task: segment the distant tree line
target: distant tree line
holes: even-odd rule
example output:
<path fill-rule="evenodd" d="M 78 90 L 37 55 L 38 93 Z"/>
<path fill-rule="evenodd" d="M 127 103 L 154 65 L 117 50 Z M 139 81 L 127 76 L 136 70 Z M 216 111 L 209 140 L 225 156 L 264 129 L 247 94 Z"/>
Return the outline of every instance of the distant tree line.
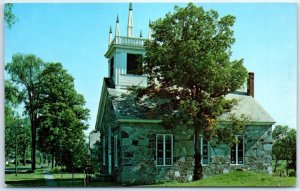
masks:
<path fill-rule="evenodd" d="M 5 135 L 6 157 L 7 159 L 13 155 L 17 156 L 16 150 L 16 146 L 20 145 L 18 150 L 20 150 L 24 161 L 26 161 L 26 150 L 31 149 L 31 167 L 34 171 L 36 167 L 36 150 L 38 150 L 46 155 L 50 155 L 52 159 L 52 168 L 55 163 L 66 166 L 68 169 L 81 166 L 88 163 L 88 148 L 85 142 L 84 130 L 88 128 L 87 122 L 89 115 L 89 110 L 85 108 L 85 102 L 84 98 L 81 94 L 77 93 L 74 87 L 74 79 L 63 67 L 61 63 L 46 63 L 34 55 L 28 54 L 29 55 L 17 54 L 12 56 L 12 61 L 5 66 L 9 78 L 5 82 Z M 23 114 L 22 118 L 17 111 L 22 108 Z"/>

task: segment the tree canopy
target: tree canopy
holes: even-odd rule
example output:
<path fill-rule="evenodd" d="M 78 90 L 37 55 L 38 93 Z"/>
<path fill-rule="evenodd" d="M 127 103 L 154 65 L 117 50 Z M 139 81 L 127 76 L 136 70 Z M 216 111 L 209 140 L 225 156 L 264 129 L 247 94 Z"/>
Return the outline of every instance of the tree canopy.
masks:
<path fill-rule="evenodd" d="M 76 159 L 75 154 L 80 155 L 79 150 L 84 146 L 84 137 L 83 130 L 88 128 L 86 121 L 89 115 L 89 110 L 84 108 L 85 102 L 83 96 L 77 93 L 75 89 L 73 77 L 64 69 L 60 63 L 49 63 L 40 75 L 39 87 L 40 97 L 39 101 L 40 103 L 39 112 L 40 116 L 39 119 L 40 127 L 38 131 L 38 142 L 40 150 L 46 152 L 50 153 L 59 160 L 62 164 L 73 165 L 73 159 Z M 73 155 L 72 160 L 69 156 Z"/>
<path fill-rule="evenodd" d="M 39 94 L 37 84 L 39 80 L 39 75 L 43 69 L 44 65 L 45 65 L 43 61 L 39 58 L 34 55 L 27 55 L 17 54 L 12 56 L 12 62 L 7 64 L 5 67 L 10 76 L 10 80 L 18 90 L 18 96 L 25 106 L 24 110 L 29 116 L 31 127 L 31 146 L 32 170 L 35 170 L 36 165 L 35 164 L 36 142 L 36 130 L 38 126 L 38 122 L 37 107 L 38 109 L 37 101 L 39 98 Z"/>
<path fill-rule="evenodd" d="M 202 167 L 200 163 L 201 154 L 200 156 L 199 137 L 200 133 L 211 135 L 217 123 L 217 119 L 222 113 L 230 111 L 235 102 L 234 100 L 227 100 L 224 96 L 229 93 L 234 91 L 244 85 L 247 75 L 247 71 L 243 65 L 243 60 L 231 60 L 231 46 L 235 42 L 232 29 L 235 20 L 234 16 L 228 15 L 220 18 L 217 12 L 213 10 L 205 11 L 202 7 L 198 7 L 190 2 L 186 7 L 182 8 L 175 6 L 175 13 L 169 13 L 163 18 L 158 19 L 149 26 L 153 29 L 152 40 L 145 43 L 146 51 L 144 71 L 149 77 L 149 86 L 145 89 L 138 90 L 139 96 L 146 95 L 153 99 L 160 99 L 165 101 L 158 102 L 156 109 L 164 112 L 163 116 L 163 120 L 169 122 L 166 124 L 173 127 L 172 121 L 177 122 L 180 120 L 187 124 L 194 126 L 195 132 L 195 160 L 194 181 L 202 177 Z"/>
<path fill-rule="evenodd" d="M 35 161 L 37 141 L 39 150 L 52 155 L 52 159 L 58 161 L 62 164 L 66 164 L 73 165 L 78 164 L 78 161 L 84 161 L 82 156 L 87 154 L 83 152 L 86 148 L 84 145 L 85 139 L 83 131 L 88 128 L 87 121 L 89 114 L 89 110 L 85 108 L 85 101 L 82 95 L 78 94 L 74 86 L 74 79 L 63 67 L 61 63 L 46 63 L 34 55 L 13 54 L 12 62 L 7 64 L 5 68 L 9 75 L 10 79 L 6 81 L 6 97 L 8 106 L 17 106 L 21 101 L 24 105 L 24 113 L 29 115 L 30 126 L 26 120 L 22 122 L 24 133 L 29 125 L 32 132 L 29 133 L 31 137 L 31 148 L 32 170 L 35 170 Z M 15 115 L 7 109 L 6 117 L 9 123 L 16 121 Z M 23 134 L 18 138 L 23 141 L 22 150 L 26 150 L 28 141 L 28 136 L 24 137 Z M 83 154 L 79 156 L 74 156 L 70 158 L 76 152 Z"/>

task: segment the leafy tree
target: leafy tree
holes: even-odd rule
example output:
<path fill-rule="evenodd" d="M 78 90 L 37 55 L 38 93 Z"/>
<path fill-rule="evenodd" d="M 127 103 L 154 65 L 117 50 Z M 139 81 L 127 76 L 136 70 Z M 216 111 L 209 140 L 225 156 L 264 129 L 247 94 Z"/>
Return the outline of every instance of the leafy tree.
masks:
<path fill-rule="evenodd" d="M 19 126 L 21 118 L 15 110 L 19 103 L 18 94 L 18 89 L 10 82 L 12 81 L 5 80 L 5 156 L 6 160 L 13 158 L 15 155 L 16 142 L 12 140 L 16 140 L 16 132 L 17 128 L 19 131 Z"/>
<path fill-rule="evenodd" d="M 38 126 L 38 118 L 37 107 L 38 109 L 37 101 L 39 98 L 39 94 L 37 85 L 39 78 L 38 80 L 39 75 L 43 68 L 44 64 L 42 60 L 33 55 L 27 55 L 17 54 L 12 56 L 12 62 L 7 64 L 5 68 L 10 75 L 11 80 L 14 84 L 19 93 L 18 98 L 23 102 L 25 107 L 25 111 L 29 116 L 31 128 L 31 150 L 32 170 L 35 170 L 36 166 L 35 158 L 36 148 L 36 130 Z"/>
<path fill-rule="evenodd" d="M 296 172 L 296 130 L 288 127 L 288 126 L 277 125 L 273 131 L 272 133 L 273 141 L 273 148 L 272 150 L 275 157 L 275 165 L 274 172 L 276 172 L 278 161 L 279 160 L 286 160 L 286 172 L 288 176 L 288 169 L 291 168 Z"/>
<path fill-rule="evenodd" d="M 180 120 L 184 123 L 194 127 L 195 143 L 195 159 L 194 180 L 202 179 L 202 170 L 199 137 L 200 133 L 211 135 L 218 126 L 217 119 L 222 113 L 230 111 L 235 102 L 234 100 L 226 100 L 223 96 L 241 87 L 245 82 L 247 75 L 247 71 L 243 65 L 243 60 L 230 61 L 231 51 L 231 47 L 235 40 L 231 28 L 235 22 L 235 17 L 228 15 L 220 18 L 217 12 L 213 10 L 207 11 L 190 3 L 184 8 L 175 7 L 175 12 L 166 14 L 164 18 L 159 19 L 150 25 L 153 31 L 152 40 L 145 42 L 146 52 L 144 72 L 149 76 L 149 86 L 145 89 L 138 90 L 138 96 L 147 95 L 152 99 L 158 100 L 155 109 L 163 112 L 163 120 L 165 125 L 170 127 Z"/>
<path fill-rule="evenodd" d="M 54 158 L 62 164 L 69 165 L 74 165 L 73 160 L 75 158 L 81 153 L 79 148 L 84 142 L 84 135 L 83 130 L 88 128 L 86 121 L 89 115 L 89 110 L 84 107 L 85 101 L 82 95 L 77 93 L 74 87 L 74 78 L 64 69 L 60 63 L 49 63 L 45 68 L 39 77 L 40 97 L 39 101 L 40 103 L 39 113 L 40 115 L 39 119 L 40 127 L 38 133 L 38 144 L 41 151 L 50 153 L 53 157 L 52 162 Z M 73 156 L 73 159 L 69 158 Z"/>
<path fill-rule="evenodd" d="M 12 3 L 5 3 L 4 10 L 4 18 L 5 22 L 9 29 L 10 28 L 13 26 L 13 25 L 17 20 L 16 16 L 14 15 L 12 11 L 13 5 Z"/>

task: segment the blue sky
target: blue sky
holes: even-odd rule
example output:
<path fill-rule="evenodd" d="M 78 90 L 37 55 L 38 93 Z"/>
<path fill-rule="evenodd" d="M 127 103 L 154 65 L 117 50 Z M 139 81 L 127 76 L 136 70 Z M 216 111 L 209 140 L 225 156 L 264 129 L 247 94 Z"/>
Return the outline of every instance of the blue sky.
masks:
<path fill-rule="evenodd" d="M 12 28 L 4 30 L 5 50 L 4 56 L 5 63 L 10 62 L 13 54 L 18 53 L 32 53 L 47 62 L 60 62 L 75 79 L 75 87 L 79 93 L 83 94 L 86 100 L 86 107 L 90 109 L 89 131 L 94 130 L 103 77 L 108 76 L 107 61 L 104 56 L 108 46 L 108 32 L 111 24 L 114 34 L 116 16 L 118 13 L 120 20 L 120 27 L 121 35 L 126 35 L 126 31 L 128 15 L 128 3 L 64 4 L 59 3 L 41 4 L 15 4 L 13 10 L 19 21 Z M 233 47 L 232 59 L 244 58 L 244 63 L 248 70 L 255 73 L 255 98 L 279 124 L 285 124 L 296 129 L 296 85 L 297 63 L 297 43 L 296 4 L 268 3 L 259 3 L 253 4 L 245 3 L 229 4 L 205 3 L 196 5 L 203 6 L 206 10 L 213 9 L 219 12 L 220 16 L 230 14 L 236 16 L 236 22 L 233 28 L 236 41 Z M 134 25 L 134 35 L 138 38 L 140 29 L 147 38 L 149 18 L 153 21 L 163 16 L 174 8 L 174 4 L 168 3 L 133 3 Z M 187 4 L 176 4 L 183 7 Z"/>

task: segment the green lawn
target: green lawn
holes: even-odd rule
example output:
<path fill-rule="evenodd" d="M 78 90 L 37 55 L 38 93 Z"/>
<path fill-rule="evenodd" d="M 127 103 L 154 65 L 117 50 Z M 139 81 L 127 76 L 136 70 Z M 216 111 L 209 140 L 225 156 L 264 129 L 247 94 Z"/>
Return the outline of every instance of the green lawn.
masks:
<path fill-rule="evenodd" d="M 296 184 L 296 177 L 288 177 L 270 176 L 263 174 L 252 172 L 236 172 L 238 171 L 227 174 L 219 175 L 211 177 L 206 178 L 198 181 L 185 183 L 172 182 L 168 182 L 163 184 L 147 185 L 141 185 L 139 186 L 154 187 L 294 187 Z M 5 182 L 7 186 L 12 187 L 44 187 L 47 185 L 45 183 L 43 169 L 37 169 L 35 173 L 27 173 L 23 172 L 15 176 L 15 174 L 5 174 Z M 64 173 L 63 176 L 59 173 L 52 173 L 53 176 L 57 184 L 57 187 L 83 187 L 83 174 L 75 173 L 74 175 L 73 184 L 72 181 L 72 173 Z M 113 187 L 120 186 L 119 184 L 114 182 L 110 182 L 92 181 L 89 187 Z"/>
<path fill-rule="evenodd" d="M 151 186 L 164 187 L 295 187 L 296 185 L 296 177 L 286 177 L 270 176 L 258 173 L 252 172 L 231 172 L 231 173 L 205 178 L 205 179 L 193 182 L 185 183 L 169 182 L 162 184 L 151 185 Z"/>
<path fill-rule="evenodd" d="M 16 177 L 14 173 L 9 174 L 5 174 L 5 184 L 10 187 L 10 186 L 25 187 L 34 187 L 45 186 L 44 176 L 43 169 L 37 169 L 35 173 L 28 173 L 24 170 L 25 171 L 20 171 Z"/>
<path fill-rule="evenodd" d="M 84 174 L 82 173 L 74 173 L 73 181 L 72 178 L 72 174 L 70 173 L 62 173 L 64 174 L 58 173 L 50 173 L 54 176 L 53 177 L 57 183 L 58 186 L 61 187 L 83 187 L 84 185 L 83 178 L 84 180 Z"/>

